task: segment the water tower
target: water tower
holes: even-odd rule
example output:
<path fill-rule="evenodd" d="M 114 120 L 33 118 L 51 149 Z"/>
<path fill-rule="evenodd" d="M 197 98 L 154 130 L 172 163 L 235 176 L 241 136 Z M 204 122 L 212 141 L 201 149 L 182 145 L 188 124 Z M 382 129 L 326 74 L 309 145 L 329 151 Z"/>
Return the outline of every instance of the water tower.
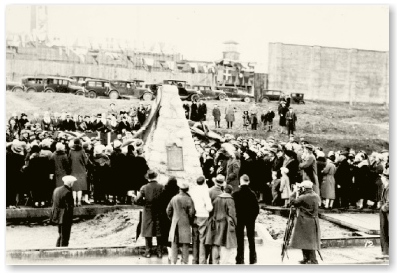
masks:
<path fill-rule="evenodd" d="M 238 61 L 240 58 L 240 54 L 237 50 L 239 42 L 238 44 L 236 41 L 231 40 L 223 43 L 224 44 L 223 59 L 228 59 Z"/>

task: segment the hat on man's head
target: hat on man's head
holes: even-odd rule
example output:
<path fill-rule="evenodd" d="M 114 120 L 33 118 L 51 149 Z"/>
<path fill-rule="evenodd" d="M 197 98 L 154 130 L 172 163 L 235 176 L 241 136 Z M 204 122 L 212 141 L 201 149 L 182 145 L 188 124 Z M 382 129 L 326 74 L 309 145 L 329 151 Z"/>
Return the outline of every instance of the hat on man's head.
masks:
<path fill-rule="evenodd" d="M 98 116 L 96 117 L 100 117 L 101 119 L 102 115 L 100 113 L 96 115 Z"/>
<path fill-rule="evenodd" d="M 299 187 L 303 187 L 307 189 L 312 189 L 313 187 L 313 182 L 312 182 L 308 180 L 306 180 L 299 184 L 296 185 Z"/>
<path fill-rule="evenodd" d="M 177 183 L 178 187 L 181 189 L 189 189 L 189 185 L 186 181 L 182 180 L 179 180 Z"/>
<path fill-rule="evenodd" d="M 118 149 L 122 146 L 122 142 L 116 139 L 115 141 L 114 139 L 113 145 L 114 149 Z"/>
<path fill-rule="evenodd" d="M 245 183 L 249 183 L 250 181 L 250 180 L 247 174 L 243 174 L 240 178 L 240 180 L 244 182 Z"/>
<path fill-rule="evenodd" d="M 215 184 L 215 185 L 220 186 L 224 186 L 225 184 L 225 176 L 221 175 L 223 174 L 219 174 L 214 178 L 212 179 Z"/>
<path fill-rule="evenodd" d="M 16 155 L 17 154 L 23 155 L 23 146 L 21 142 L 20 141 L 16 141 L 12 143 L 11 147 L 12 153 L 13 151 Z"/>
<path fill-rule="evenodd" d="M 74 141 L 74 145 L 82 145 L 81 140 L 79 138 L 75 138 Z"/>
<path fill-rule="evenodd" d="M 150 180 L 157 178 L 158 174 L 154 171 L 152 170 L 148 170 L 148 171 L 145 177 Z"/>

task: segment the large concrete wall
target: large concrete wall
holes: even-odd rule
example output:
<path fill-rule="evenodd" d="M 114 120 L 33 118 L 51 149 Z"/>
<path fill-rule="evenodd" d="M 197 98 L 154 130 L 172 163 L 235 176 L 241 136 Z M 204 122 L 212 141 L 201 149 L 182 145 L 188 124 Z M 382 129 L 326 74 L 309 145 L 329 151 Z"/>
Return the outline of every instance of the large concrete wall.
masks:
<path fill-rule="evenodd" d="M 27 75 L 40 75 L 45 74 L 69 76 L 70 75 L 79 75 L 97 77 L 109 79 L 141 79 L 149 83 L 160 82 L 165 79 L 174 79 L 185 80 L 192 85 L 197 84 L 212 85 L 213 75 L 204 73 L 189 73 L 160 71 L 148 71 L 144 70 L 105 65 L 99 65 L 72 63 L 53 61 L 34 60 L 6 59 L 6 75 L 8 81 L 19 81 L 22 76 Z"/>
<path fill-rule="evenodd" d="M 304 93 L 306 99 L 351 102 L 384 103 L 388 104 L 389 100 L 389 53 L 385 52 L 351 49 L 335 48 L 315 46 L 294 45 L 279 43 L 270 43 L 269 48 L 269 61 L 268 88 L 271 89 L 281 90 L 287 93 L 297 92 Z"/>

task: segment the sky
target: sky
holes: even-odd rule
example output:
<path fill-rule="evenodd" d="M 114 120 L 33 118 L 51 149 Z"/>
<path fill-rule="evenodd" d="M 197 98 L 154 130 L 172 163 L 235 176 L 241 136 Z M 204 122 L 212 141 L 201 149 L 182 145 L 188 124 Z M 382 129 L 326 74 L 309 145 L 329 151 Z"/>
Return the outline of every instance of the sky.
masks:
<path fill-rule="evenodd" d="M 389 51 L 389 6 L 371 5 L 345 5 L 303 5 L 299 6 L 291 5 L 91 5 L 49 5 L 48 10 L 49 33 L 71 38 L 96 37 L 101 40 L 109 37 L 139 41 L 148 44 L 160 42 L 181 53 L 184 59 L 214 61 L 222 58 L 223 42 L 233 40 L 239 43 L 238 49 L 241 54 L 241 60 L 264 63 L 268 62 L 268 42 L 279 42 L 293 44 L 312 45 L 385 51 Z M 29 31 L 29 7 L 21 5 L 8 5 L 6 13 L 6 33 L 11 33 Z"/>

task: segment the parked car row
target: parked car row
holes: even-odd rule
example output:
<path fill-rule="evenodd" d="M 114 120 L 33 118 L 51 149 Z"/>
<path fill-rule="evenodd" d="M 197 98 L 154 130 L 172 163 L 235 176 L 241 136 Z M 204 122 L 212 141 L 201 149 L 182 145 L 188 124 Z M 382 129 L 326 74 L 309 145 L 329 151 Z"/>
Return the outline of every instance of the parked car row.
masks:
<path fill-rule="evenodd" d="M 83 95 L 88 98 L 107 97 L 111 99 L 132 99 L 134 98 L 147 101 L 154 99 L 157 94 L 158 88 L 163 84 L 176 85 L 178 88 L 179 95 L 182 100 L 196 101 L 201 98 L 222 100 L 229 99 L 247 102 L 254 100 L 254 96 L 236 87 L 217 86 L 214 90 L 210 85 L 189 85 L 186 81 L 171 79 L 165 80 L 161 83 L 145 84 L 143 80 L 111 80 L 100 78 L 95 78 L 84 76 L 80 76 L 76 75 L 67 77 L 53 76 L 27 76 L 22 78 L 21 83 L 8 87 L 13 92 L 34 92 L 57 93 L 67 93 L 79 95 Z"/>
<path fill-rule="evenodd" d="M 63 77 L 57 76 L 26 76 L 21 79 L 21 83 L 9 87 L 12 92 L 34 92 L 57 93 L 67 93 L 79 95 L 83 95 L 90 98 L 104 97 L 108 97 L 111 99 L 128 99 L 137 98 L 143 100 L 149 101 L 153 99 L 156 91 L 153 91 L 143 86 L 144 81 L 138 80 L 110 80 L 99 78 L 95 78 L 80 76 Z"/>

